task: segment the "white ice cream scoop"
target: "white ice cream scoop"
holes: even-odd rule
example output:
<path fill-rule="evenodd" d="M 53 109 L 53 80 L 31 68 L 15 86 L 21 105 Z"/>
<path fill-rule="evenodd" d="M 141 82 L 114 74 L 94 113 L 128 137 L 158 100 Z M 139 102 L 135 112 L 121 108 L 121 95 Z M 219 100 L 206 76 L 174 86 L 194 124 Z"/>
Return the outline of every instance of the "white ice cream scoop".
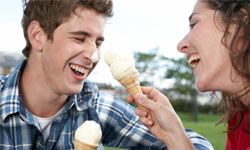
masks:
<path fill-rule="evenodd" d="M 111 72 L 113 76 L 116 80 L 119 80 L 128 74 L 127 71 L 133 70 L 137 70 L 135 68 L 135 63 L 132 55 L 131 55 L 127 53 L 122 53 L 106 52 L 104 55 L 105 62 L 109 65 Z"/>
<path fill-rule="evenodd" d="M 75 140 L 77 140 L 82 143 L 90 145 L 95 146 L 97 147 L 100 143 L 102 137 L 102 133 L 100 125 L 94 121 L 90 120 L 91 121 L 86 121 L 79 127 L 77 129 L 75 133 Z"/>

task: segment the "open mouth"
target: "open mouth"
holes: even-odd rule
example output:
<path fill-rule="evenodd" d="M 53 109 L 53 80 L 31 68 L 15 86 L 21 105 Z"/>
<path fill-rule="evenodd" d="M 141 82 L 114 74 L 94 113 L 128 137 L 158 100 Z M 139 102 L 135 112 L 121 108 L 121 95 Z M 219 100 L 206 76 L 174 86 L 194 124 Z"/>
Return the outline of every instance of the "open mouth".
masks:
<path fill-rule="evenodd" d="M 74 64 L 70 64 L 70 67 L 72 71 L 73 71 L 75 75 L 82 77 L 85 75 L 84 70 L 85 72 L 85 68 L 79 65 Z"/>
<path fill-rule="evenodd" d="M 198 54 L 195 54 L 191 55 L 188 59 L 188 63 L 190 67 L 195 68 L 198 64 L 200 60 L 200 56 Z"/>

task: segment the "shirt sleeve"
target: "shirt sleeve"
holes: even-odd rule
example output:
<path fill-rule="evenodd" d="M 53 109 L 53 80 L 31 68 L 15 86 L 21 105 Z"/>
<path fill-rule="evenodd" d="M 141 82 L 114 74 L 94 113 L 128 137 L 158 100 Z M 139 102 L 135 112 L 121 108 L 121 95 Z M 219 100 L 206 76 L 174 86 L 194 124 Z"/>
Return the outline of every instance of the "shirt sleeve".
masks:
<path fill-rule="evenodd" d="M 212 145 L 206 138 L 202 136 L 190 129 L 185 129 L 187 135 L 189 139 L 190 139 L 194 146 L 195 150 L 214 150 L 213 146 Z"/>
<path fill-rule="evenodd" d="M 103 134 L 102 143 L 107 146 L 124 148 L 135 149 L 139 150 L 142 149 L 166 149 L 166 145 L 161 142 L 153 135 L 149 132 L 147 128 L 139 122 L 139 117 L 135 115 L 135 111 L 134 107 L 127 103 L 125 101 L 103 93 L 99 93 L 99 95 L 94 105 L 100 120 L 103 130 Z M 194 145 L 195 149 L 200 150 L 213 150 L 212 145 L 203 137 L 189 129 L 187 129 L 186 132 L 188 136 Z"/>

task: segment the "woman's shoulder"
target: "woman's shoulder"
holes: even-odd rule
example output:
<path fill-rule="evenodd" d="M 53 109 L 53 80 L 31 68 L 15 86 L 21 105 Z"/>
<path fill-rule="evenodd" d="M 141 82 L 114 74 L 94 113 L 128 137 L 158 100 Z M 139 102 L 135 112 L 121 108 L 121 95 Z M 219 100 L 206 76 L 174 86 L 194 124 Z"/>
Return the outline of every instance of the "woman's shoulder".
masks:
<path fill-rule="evenodd" d="M 250 125 L 250 111 L 248 108 L 247 110 L 243 110 L 245 111 L 235 113 L 232 118 L 228 121 L 228 129 L 233 129 L 237 128 L 241 127 L 240 128 Z"/>

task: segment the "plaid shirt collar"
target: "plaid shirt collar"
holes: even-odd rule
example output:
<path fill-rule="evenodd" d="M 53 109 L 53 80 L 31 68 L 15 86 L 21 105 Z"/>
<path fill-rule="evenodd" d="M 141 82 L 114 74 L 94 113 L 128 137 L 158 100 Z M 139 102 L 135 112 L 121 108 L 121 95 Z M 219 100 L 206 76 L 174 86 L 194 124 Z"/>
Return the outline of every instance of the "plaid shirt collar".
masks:
<path fill-rule="evenodd" d="M 16 113 L 20 113 L 22 117 L 24 115 L 23 119 L 25 119 L 32 124 L 34 123 L 33 115 L 28 111 L 22 103 L 22 100 L 19 87 L 20 78 L 26 64 L 26 60 L 23 61 L 23 62 L 17 65 L 13 72 L 6 76 L 0 76 L 0 114 L 1 120 L 5 120 L 8 116 L 13 114 Z M 75 104 L 77 111 L 82 111 L 88 109 L 92 104 L 91 105 L 91 100 L 97 96 L 98 90 L 97 86 L 93 83 L 89 81 L 85 81 L 84 83 L 84 87 L 81 93 L 75 94 L 68 97 L 68 100 L 64 108 L 64 112 L 70 110 Z"/>
<path fill-rule="evenodd" d="M 0 109 L 1 119 L 4 120 L 8 115 L 16 113 L 20 111 L 20 92 L 18 87 L 21 73 L 26 63 L 27 62 L 23 62 L 16 67 L 13 72 L 4 77 L 1 77 L 0 80 L 0 102 Z"/>

